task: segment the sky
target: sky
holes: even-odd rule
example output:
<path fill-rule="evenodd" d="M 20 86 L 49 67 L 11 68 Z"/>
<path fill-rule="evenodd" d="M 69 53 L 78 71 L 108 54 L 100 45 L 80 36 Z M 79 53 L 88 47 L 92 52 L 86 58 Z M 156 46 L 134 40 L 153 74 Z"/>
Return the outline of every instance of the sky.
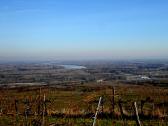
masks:
<path fill-rule="evenodd" d="M 140 59 L 144 58 L 149 59 L 168 59 L 168 0 L 0 0 L 0 60 L 50 60 L 93 59 Z"/>

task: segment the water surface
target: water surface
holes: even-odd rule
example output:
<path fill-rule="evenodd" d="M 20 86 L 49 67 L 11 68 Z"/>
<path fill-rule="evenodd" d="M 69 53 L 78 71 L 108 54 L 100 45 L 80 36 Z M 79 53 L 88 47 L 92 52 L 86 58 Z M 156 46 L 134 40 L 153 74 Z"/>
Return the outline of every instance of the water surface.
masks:
<path fill-rule="evenodd" d="M 75 65 L 59 65 L 65 68 L 66 69 L 85 69 L 86 67 L 85 66 Z"/>

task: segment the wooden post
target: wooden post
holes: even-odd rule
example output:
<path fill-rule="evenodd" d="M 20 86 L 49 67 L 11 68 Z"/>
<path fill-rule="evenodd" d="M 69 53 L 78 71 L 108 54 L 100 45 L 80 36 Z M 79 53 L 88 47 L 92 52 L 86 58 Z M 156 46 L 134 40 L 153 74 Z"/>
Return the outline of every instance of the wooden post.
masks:
<path fill-rule="evenodd" d="M 143 107 L 145 103 L 145 101 L 143 100 L 141 100 L 141 115 L 143 115 Z"/>
<path fill-rule="evenodd" d="M 115 105 L 115 89 L 116 88 L 112 87 L 112 101 L 111 105 L 112 103 L 112 108 L 111 113 L 115 114 L 114 113 Z"/>
<path fill-rule="evenodd" d="M 122 109 L 121 99 L 119 99 L 118 103 L 121 115 L 122 119 L 124 117 L 123 108 Z"/>
<path fill-rule="evenodd" d="M 29 107 L 29 101 L 30 100 L 26 99 L 25 104 L 26 108 L 25 106 L 25 125 L 28 126 L 28 119 Z"/>
<path fill-rule="evenodd" d="M 16 115 L 18 115 L 18 105 L 17 107 L 18 103 L 18 100 L 15 99 L 15 107 Z"/>
<path fill-rule="evenodd" d="M 134 103 L 134 111 L 136 116 L 136 120 L 137 126 L 141 126 L 141 124 L 138 113 L 137 103 L 135 101 Z"/>
<path fill-rule="evenodd" d="M 15 99 L 15 105 L 16 117 L 16 126 L 18 125 L 18 100 Z"/>
<path fill-rule="evenodd" d="M 37 114 L 40 115 L 41 115 L 41 110 L 42 102 L 41 95 L 42 91 L 41 90 L 41 86 L 39 89 L 39 95 L 37 101 L 38 101 L 37 108 Z"/>
<path fill-rule="evenodd" d="M 100 111 L 101 115 L 104 113 L 104 105 L 105 99 L 102 97 L 100 105 L 99 113 Z"/>
<path fill-rule="evenodd" d="M 102 97 L 101 98 L 100 96 L 99 101 L 96 111 L 94 119 L 93 126 L 97 125 L 96 124 L 96 121 L 98 113 L 100 108 Z"/>
<path fill-rule="evenodd" d="M 43 126 L 45 125 L 45 105 L 46 97 L 44 93 L 43 102 L 43 112 L 42 125 Z"/>
<path fill-rule="evenodd" d="M 40 94 L 37 98 L 37 115 L 40 115 L 41 113 L 41 101 Z"/>

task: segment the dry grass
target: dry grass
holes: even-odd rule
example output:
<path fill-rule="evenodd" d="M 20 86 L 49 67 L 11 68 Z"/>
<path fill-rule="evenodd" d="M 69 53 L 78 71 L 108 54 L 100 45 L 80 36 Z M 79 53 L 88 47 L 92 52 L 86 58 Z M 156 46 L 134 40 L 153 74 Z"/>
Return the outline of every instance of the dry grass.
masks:
<path fill-rule="evenodd" d="M 149 85 L 141 86 L 134 85 L 116 84 L 112 84 L 111 82 L 107 82 L 103 84 L 90 83 L 81 85 L 71 85 L 67 88 L 66 86 L 61 88 L 55 87 L 41 87 L 30 87 L 24 88 L 6 89 L 2 89 L 0 93 L 0 108 L 2 112 L 0 116 L 0 124 L 5 123 L 12 125 L 16 123 L 16 119 L 15 100 L 19 100 L 18 106 L 19 116 L 19 120 L 20 124 L 24 122 L 24 113 L 26 105 L 26 98 L 29 102 L 29 106 L 31 109 L 30 115 L 28 118 L 30 123 L 34 120 L 38 120 L 41 116 L 41 115 L 37 115 L 38 111 L 38 104 L 40 107 L 40 114 L 41 114 L 43 102 L 42 101 L 44 93 L 47 99 L 46 106 L 48 115 L 46 116 L 47 120 L 46 119 L 47 124 L 54 123 L 58 122 L 57 117 L 65 124 L 65 119 L 71 118 L 71 122 L 77 123 L 78 125 L 80 121 L 72 121 L 74 116 L 76 120 L 76 118 L 82 119 L 81 123 L 83 126 L 88 117 L 88 123 L 89 125 L 92 121 L 91 115 L 86 117 L 84 116 L 90 113 L 94 113 L 97 105 L 99 96 L 103 96 L 104 100 L 103 109 L 104 114 L 110 115 L 111 103 L 110 98 L 111 100 L 112 91 L 111 87 L 115 86 L 116 93 L 115 98 L 115 112 L 116 123 L 123 122 L 123 118 L 120 117 L 120 111 L 118 105 L 118 100 L 121 99 L 122 103 L 123 111 L 127 118 L 128 125 L 132 119 L 134 125 L 134 122 L 132 117 L 134 114 L 132 107 L 132 103 L 137 100 L 140 115 L 141 110 L 140 108 L 142 100 L 147 100 L 143 108 L 143 115 L 139 116 L 142 117 L 141 120 L 144 124 L 144 125 L 150 123 L 152 119 L 159 120 L 154 122 L 157 123 L 162 122 L 164 125 L 168 121 L 166 116 L 168 115 L 168 89 L 159 87 L 147 86 Z M 115 122 L 110 122 L 110 117 L 104 116 L 105 120 L 105 123 L 111 125 Z M 103 125 L 101 118 L 98 122 L 101 125 Z M 153 109 L 153 104 L 155 105 Z"/>

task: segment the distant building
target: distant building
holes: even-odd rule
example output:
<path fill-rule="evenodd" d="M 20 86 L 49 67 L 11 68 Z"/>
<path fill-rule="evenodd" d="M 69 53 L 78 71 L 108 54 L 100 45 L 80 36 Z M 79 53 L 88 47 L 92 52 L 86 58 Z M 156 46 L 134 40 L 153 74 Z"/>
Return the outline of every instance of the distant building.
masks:
<path fill-rule="evenodd" d="M 151 78 L 145 75 L 127 75 L 126 78 L 126 80 L 150 80 Z"/>
<path fill-rule="evenodd" d="M 96 83 L 101 83 L 105 80 L 102 79 L 100 79 L 96 81 L 98 82 Z"/>
<path fill-rule="evenodd" d="M 145 80 L 149 80 L 152 79 L 147 76 L 141 76 L 141 79 Z"/>

